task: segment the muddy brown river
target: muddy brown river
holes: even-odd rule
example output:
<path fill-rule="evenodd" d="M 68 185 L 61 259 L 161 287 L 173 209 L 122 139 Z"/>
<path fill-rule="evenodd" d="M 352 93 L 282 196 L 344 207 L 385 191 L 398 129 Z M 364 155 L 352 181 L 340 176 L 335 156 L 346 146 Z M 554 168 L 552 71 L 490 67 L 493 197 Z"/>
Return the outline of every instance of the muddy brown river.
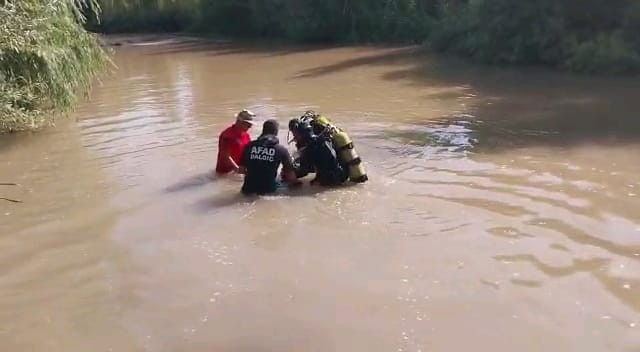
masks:
<path fill-rule="evenodd" d="M 463 351 L 640 351 L 640 81 L 628 78 L 581 78 L 530 69 L 497 69 L 466 65 L 420 53 L 416 48 L 364 48 L 277 47 L 170 40 L 115 47 L 115 71 L 101 80 L 71 117 L 40 133 L 0 137 L 0 184 L 0 196 L 23 203 L 0 202 L 0 351 L 296 352 L 301 351 L 398 352 Z M 219 132 L 232 123 L 234 114 L 244 107 L 257 112 L 259 119 L 278 118 L 282 124 L 310 108 L 324 113 L 350 133 L 371 177 L 369 183 L 327 190 L 310 187 L 257 199 L 240 197 L 241 177 L 213 178 Z"/>

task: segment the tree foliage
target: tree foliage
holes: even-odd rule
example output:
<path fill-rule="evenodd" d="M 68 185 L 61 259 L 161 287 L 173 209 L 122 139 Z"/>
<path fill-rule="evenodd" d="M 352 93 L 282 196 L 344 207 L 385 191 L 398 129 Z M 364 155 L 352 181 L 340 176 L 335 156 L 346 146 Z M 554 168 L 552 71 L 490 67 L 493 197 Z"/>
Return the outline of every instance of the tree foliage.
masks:
<path fill-rule="evenodd" d="M 497 64 L 544 65 L 581 72 L 623 72 L 640 71 L 640 0 L 548 0 L 526 1 L 504 0 L 179 0 L 100 0 L 105 9 L 103 31 L 153 30 L 158 31 L 192 30 L 236 37 L 281 38 L 304 42 L 416 42 L 427 43 L 436 50 L 456 54 L 480 62 Z"/>
<path fill-rule="evenodd" d="M 92 24 L 94 28 L 104 32 L 159 31 L 192 30 L 239 37 L 282 38 L 298 41 L 310 42 L 314 41 L 420 41 L 426 37 L 432 13 L 436 10 L 438 0 L 284 0 L 156 0 L 152 1 L 136 0 L 101 0 L 100 4 L 104 10 L 101 24 Z"/>
<path fill-rule="evenodd" d="M 549 0 L 527 1 L 495 0 L 468 0 L 460 9 L 447 14 L 441 18 L 430 37 L 433 47 L 438 50 L 458 54 L 481 62 L 503 64 L 545 65 L 579 72 L 590 73 L 600 72 L 621 73 L 640 70 L 639 52 L 640 6 L 636 0 Z"/>
<path fill-rule="evenodd" d="M 424 43 L 436 50 L 491 64 L 542 65 L 584 73 L 619 73 L 640 72 L 640 0 L 549 0 L 527 1 L 501 0 L 0 0 L 0 132 L 37 128 L 52 120 L 52 116 L 73 106 L 80 93 L 87 90 L 94 76 L 108 64 L 108 59 L 95 36 L 84 28 L 108 32 L 157 32 L 194 31 L 234 37 L 279 38 L 301 42 L 397 42 Z"/>
<path fill-rule="evenodd" d="M 65 110 L 73 106 L 79 93 L 87 90 L 93 77 L 108 63 L 108 59 L 95 36 L 85 31 L 82 25 L 85 19 L 82 9 L 86 4 L 84 0 L 7 0 L 0 2 L 0 132 L 36 129 L 51 121 L 54 114 Z"/>

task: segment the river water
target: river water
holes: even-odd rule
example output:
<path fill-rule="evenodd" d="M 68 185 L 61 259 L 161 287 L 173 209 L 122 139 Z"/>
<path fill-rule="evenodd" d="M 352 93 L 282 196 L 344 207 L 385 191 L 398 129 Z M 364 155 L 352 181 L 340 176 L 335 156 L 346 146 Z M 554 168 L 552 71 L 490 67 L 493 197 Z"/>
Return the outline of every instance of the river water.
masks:
<path fill-rule="evenodd" d="M 18 204 L 0 200 L 0 342 L 1 351 L 464 351 L 640 351 L 640 119 L 637 114 L 640 82 L 622 78 L 579 78 L 541 71 L 473 67 L 419 53 L 416 48 L 357 48 L 277 47 L 186 41 L 161 41 L 116 47 L 114 58 L 117 69 L 95 86 L 89 99 L 68 118 L 42 133 L 4 136 L 0 141 L 0 183 L 18 183 L 0 186 L 0 196 L 22 201 Z M 219 132 L 232 123 L 234 114 L 244 107 L 254 110 L 261 120 L 277 117 L 283 124 L 310 108 L 326 114 L 352 135 L 371 179 L 367 184 L 326 190 L 309 187 L 256 200 L 239 196 L 240 177 L 212 178 Z"/>

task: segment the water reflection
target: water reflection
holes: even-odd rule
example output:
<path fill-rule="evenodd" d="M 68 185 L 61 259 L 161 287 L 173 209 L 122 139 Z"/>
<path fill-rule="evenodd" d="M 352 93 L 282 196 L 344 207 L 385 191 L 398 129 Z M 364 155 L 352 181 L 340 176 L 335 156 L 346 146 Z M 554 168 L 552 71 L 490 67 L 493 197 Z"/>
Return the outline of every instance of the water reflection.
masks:
<path fill-rule="evenodd" d="M 640 312 L 640 303 L 637 299 L 637 295 L 640 294 L 640 280 L 632 278 L 623 278 L 614 276 L 609 274 L 611 264 L 611 260 L 602 258 L 584 259 L 573 259 L 573 264 L 569 266 L 557 267 L 546 264 L 534 256 L 526 254 L 521 255 L 507 256 L 496 256 L 495 259 L 502 262 L 525 262 L 530 263 L 546 275 L 556 278 L 574 275 L 585 272 L 590 274 L 595 278 L 610 292 L 627 305 L 637 312 Z M 523 281 L 519 280 L 515 285 Z M 535 286 L 540 287 L 542 283 Z"/>
<path fill-rule="evenodd" d="M 395 65 L 402 68 L 383 73 L 382 78 L 391 81 L 408 81 L 414 87 L 442 88 L 424 97 L 430 99 L 452 97 L 460 102 L 461 113 L 473 115 L 474 130 L 482 151 L 499 151 L 509 148 L 537 145 L 554 145 L 569 146 L 581 143 L 603 142 L 616 144 L 640 142 L 640 119 L 634 119 L 635 103 L 640 97 L 640 82 L 630 78 L 602 78 L 596 85 L 592 79 L 552 73 L 540 70 L 514 70 L 476 67 L 450 60 L 444 61 L 425 53 L 420 53 L 420 49 L 409 47 L 361 56 L 300 71 L 296 76 L 297 79 L 315 78 L 333 74 L 341 74 L 364 67 L 378 66 L 387 67 Z M 459 115 L 449 115 L 453 125 L 459 120 Z M 453 86 L 459 89 L 446 91 Z"/>
<path fill-rule="evenodd" d="M 219 179 L 213 170 L 212 171 L 192 176 L 179 182 L 166 187 L 165 191 L 170 193 L 175 192 L 185 191 L 194 188 L 198 188 L 208 184 L 212 182 L 216 182 Z"/>
<path fill-rule="evenodd" d="M 27 350 L 38 351 L 50 349 L 73 350 L 89 350 L 98 345 L 116 350 L 132 349 L 131 335 L 119 326 L 121 308 L 126 301 L 127 289 L 120 286 L 122 273 L 132 269 L 127 251 L 117 246 L 110 236 L 121 213 L 109 203 L 109 195 L 113 188 L 113 182 L 82 146 L 80 129 L 70 121 L 59 121 L 56 128 L 28 135 L 4 136 L 2 141 L 11 145 L 0 154 L 0 180 L 16 180 L 7 195 L 22 199 L 25 203 L 8 206 L 0 202 L 0 250 L 0 345 L 7 350 Z M 5 186 L 0 186 L 0 195 L 4 190 Z"/>
<path fill-rule="evenodd" d="M 194 351 L 261 346 L 265 350 L 319 349 L 360 351 L 383 350 L 465 350 L 470 349 L 625 350 L 640 343 L 637 329 L 640 215 L 637 211 L 640 165 L 633 112 L 638 83 L 626 80 L 582 79 L 529 71 L 505 72 L 439 63 L 411 48 L 259 48 L 226 43 L 209 45 L 172 43 L 119 48 L 116 59 L 119 68 L 78 112 L 78 124 L 71 134 L 61 129 L 7 143 L 0 140 L 1 181 L 23 184 L 1 195 L 26 201 L 20 205 L 0 202 L 0 214 L 11 212 L 11 221 L 1 222 L 5 294 L 6 314 L 0 315 L 10 333 L 0 335 L 0 343 L 19 349 L 52 349 L 85 350 L 99 341 L 115 350 Z M 309 186 L 264 197 L 242 197 L 240 176 L 213 178 L 218 133 L 233 122 L 233 114 L 243 107 L 255 109 L 263 119 L 275 117 L 283 122 L 309 108 L 326 113 L 352 136 L 370 174 L 370 183 L 329 189 Z M 84 325 L 86 316 L 97 316 L 105 318 Z M 479 322 L 494 329 L 476 329 Z"/>
<path fill-rule="evenodd" d="M 474 129 L 473 130 L 474 123 L 469 120 L 470 116 L 463 116 L 458 120 L 454 120 L 450 121 L 442 120 L 429 121 L 419 125 L 387 126 L 383 127 L 378 135 L 370 136 L 367 138 L 385 138 L 393 141 L 399 143 L 401 148 L 420 147 L 420 153 L 413 156 L 420 156 L 432 158 L 447 158 L 464 157 L 468 155 L 479 141 L 473 137 Z"/>

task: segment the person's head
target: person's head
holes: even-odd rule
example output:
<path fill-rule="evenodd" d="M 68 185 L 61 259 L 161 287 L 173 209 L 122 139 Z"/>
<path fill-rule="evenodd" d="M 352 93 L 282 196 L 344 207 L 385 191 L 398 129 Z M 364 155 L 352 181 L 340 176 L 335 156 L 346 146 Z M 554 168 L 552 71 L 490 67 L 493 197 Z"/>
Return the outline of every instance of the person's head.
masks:
<path fill-rule="evenodd" d="M 307 110 L 301 117 L 301 120 L 305 120 L 308 121 L 316 118 L 318 115 L 315 111 L 311 110 Z"/>
<path fill-rule="evenodd" d="M 279 127 L 279 123 L 276 121 L 278 120 L 270 119 L 263 123 L 262 131 L 261 135 L 272 135 L 276 136 L 278 135 Z"/>
<path fill-rule="evenodd" d="M 307 140 L 311 139 L 314 133 L 312 127 L 310 123 L 306 121 L 304 121 L 299 124 L 297 129 L 299 134 L 302 139 Z"/>
<path fill-rule="evenodd" d="M 293 136 L 296 143 L 303 145 L 311 139 L 312 135 L 312 129 L 308 121 L 301 120 L 296 118 L 289 121 L 289 129 Z"/>
<path fill-rule="evenodd" d="M 299 133 L 298 128 L 301 122 L 299 118 L 294 118 L 289 121 L 288 126 L 289 132 L 292 133 L 292 134 L 294 138 L 295 139 L 299 138 Z"/>
<path fill-rule="evenodd" d="M 308 123 L 311 126 L 313 134 L 317 135 L 321 135 L 325 128 L 325 126 L 321 124 L 317 123 L 317 119 L 321 117 L 321 115 L 312 110 L 307 110 L 299 119 L 299 121 Z"/>
<path fill-rule="evenodd" d="M 248 110 L 245 109 L 241 111 L 236 115 L 236 121 L 235 125 L 240 129 L 244 131 L 246 131 L 250 129 L 254 124 L 255 123 L 254 119 L 256 115 L 252 112 Z"/>

